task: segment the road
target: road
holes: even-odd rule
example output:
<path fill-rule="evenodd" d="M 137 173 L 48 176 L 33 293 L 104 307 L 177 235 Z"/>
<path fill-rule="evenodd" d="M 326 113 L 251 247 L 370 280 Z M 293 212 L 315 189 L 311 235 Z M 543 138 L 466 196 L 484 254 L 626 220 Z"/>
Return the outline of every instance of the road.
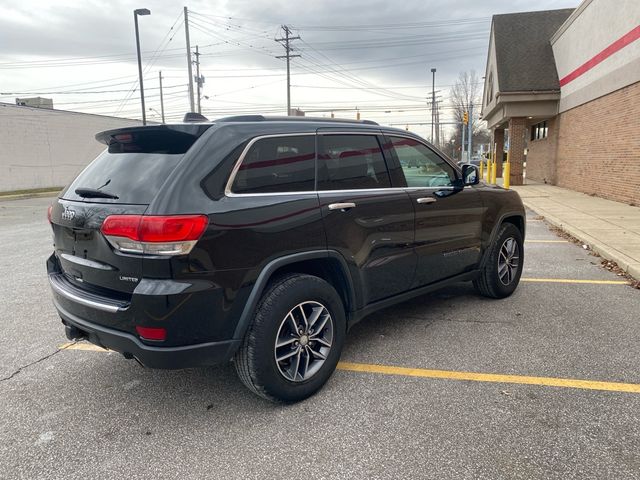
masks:
<path fill-rule="evenodd" d="M 476 296 L 471 286 L 463 283 L 372 315 L 351 330 L 339 369 L 321 392 L 304 402 L 289 406 L 272 405 L 249 393 L 237 380 L 232 365 L 181 371 L 150 371 L 118 355 L 83 344 L 61 349 L 67 342 L 51 301 L 44 264 L 51 249 L 51 235 L 46 219 L 47 198 L 0 202 L 0 329 L 0 479 L 107 478 L 310 478 L 325 479 L 412 478 L 461 479 L 640 478 L 640 293 L 600 267 L 598 258 L 556 236 L 533 213 L 529 212 L 524 279 L 514 296 L 497 302 Z"/>

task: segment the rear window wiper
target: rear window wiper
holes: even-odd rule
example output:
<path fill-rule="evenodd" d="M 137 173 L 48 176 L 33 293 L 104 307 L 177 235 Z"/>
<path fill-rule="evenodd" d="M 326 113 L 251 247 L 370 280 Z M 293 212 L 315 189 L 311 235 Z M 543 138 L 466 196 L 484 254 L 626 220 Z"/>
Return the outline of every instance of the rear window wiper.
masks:
<path fill-rule="evenodd" d="M 91 188 L 76 188 L 75 193 L 81 197 L 86 198 L 101 198 L 118 199 L 119 197 L 114 194 L 100 190 Z"/>

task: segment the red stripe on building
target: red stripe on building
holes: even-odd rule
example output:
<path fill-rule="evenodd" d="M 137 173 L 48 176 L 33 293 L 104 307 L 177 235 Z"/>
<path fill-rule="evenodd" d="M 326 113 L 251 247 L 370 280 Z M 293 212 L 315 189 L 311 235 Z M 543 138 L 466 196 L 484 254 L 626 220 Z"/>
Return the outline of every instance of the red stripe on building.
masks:
<path fill-rule="evenodd" d="M 639 25 L 617 40 L 586 62 L 564 77 L 560 81 L 560 86 L 564 86 L 585 73 L 615 53 L 636 40 L 640 39 L 640 25 Z"/>

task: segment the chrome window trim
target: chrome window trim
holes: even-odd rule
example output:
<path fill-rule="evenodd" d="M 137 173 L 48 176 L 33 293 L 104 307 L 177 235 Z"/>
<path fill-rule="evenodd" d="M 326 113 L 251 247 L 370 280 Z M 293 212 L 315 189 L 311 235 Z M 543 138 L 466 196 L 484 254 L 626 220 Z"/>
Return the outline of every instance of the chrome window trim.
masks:
<path fill-rule="evenodd" d="M 280 192 L 258 193 L 247 193 L 239 194 L 230 192 L 225 196 L 230 197 L 240 197 L 251 196 L 255 197 L 268 196 L 310 195 L 327 194 L 336 194 L 343 193 L 348 194 L 374 192 L 399 193 L 397 192 L 432 191 L 447 191 L 454 190 L 456 187 L 448 186 L 442 187 L 392 187 L 384 188 L 362 189 L 334 190 L 307 191 L 291 192 Z"/>
<path fill-rule="evenodd" d="M 403 135 L 399 133 L 388 134 L 382 131 L 376 131 L 338 130 L 334 131 L 330 130 L 318 130 L 315 132 L 303 132 L 293 133 L 271 134 L 263 135 L 252 138 L 242 151 L 232 170 L 229 178 L 226 184 L 224 193 L 226 197 L 250 197 L 304 195 L 316 195 L 322 193 L 328 193 L 332 194 L 341 193 L 381 192 L 422 191 L 453 190 L 455 186 L 427 187 L 392 187 L 368 189 L 322 190 L 287 192 L 243 193 L 235 193 L 230 189 L 233 183 L 242 163 L 250 148 L 258 141 L 267 138 L 273 138 L 299 136 L 335 135 L 358 135 L 393 136 L 412 139 L 428 148 L 450 165 L 450 163 L 427 145 L 415 137 L 410 135 Z"/>

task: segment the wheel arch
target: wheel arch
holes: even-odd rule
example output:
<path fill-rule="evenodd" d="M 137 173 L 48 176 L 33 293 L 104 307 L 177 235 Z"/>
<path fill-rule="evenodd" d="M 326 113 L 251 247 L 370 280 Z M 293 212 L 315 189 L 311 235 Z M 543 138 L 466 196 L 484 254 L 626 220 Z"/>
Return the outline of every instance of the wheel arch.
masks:
<path fill-rule="evenodd" d="M 517 227 L 520 231 L 524 241 L 526 224 L 524 215 L 519 214 L 511 214 L 513 215 L 508 215 L 501 219 L 500 225 L 504 223 L 510 223 Z"/>
<path fill-rule="evenodd" d="M 275 259 L 266 264 L 260 272 L 238 321 L 233 337 L 235 339 L 243 338 L 252 320 L 255 309 L 262 295 L 269 283 L 280 276 L 292 273 L 301 273 L 313 275 L 324 279 L 334 287 L 341 298 L 345 308 L 345 313 L 349 319 L 350 313 L 357 309 L 357 293 L 347 263 L 339 252 L 331 250 L 318 250 L 289 255 Z"/>
<path fill-rule="evenodd" d="M 517 212 L 505 212 L 499 216 L 492 229 L 490 238 L 484 252 L 480 266 L 480 268 L 484 267 L 489 254 L 491 245 L 495 242 L 500 227 L 505 223 L 510 223 L 520 230 L 524 241 L 526 225 L 525 216 L 524 212 L 515 211 Z"/>

